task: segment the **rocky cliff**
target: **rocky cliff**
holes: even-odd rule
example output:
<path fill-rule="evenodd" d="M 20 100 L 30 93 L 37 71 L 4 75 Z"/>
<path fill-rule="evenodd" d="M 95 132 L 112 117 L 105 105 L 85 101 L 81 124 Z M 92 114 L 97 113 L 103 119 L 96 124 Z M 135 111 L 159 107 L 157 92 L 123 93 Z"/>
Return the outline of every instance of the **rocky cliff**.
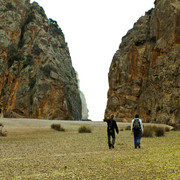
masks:
<path fill-rule="evenodd" d="M 2 110 L 5 117 L 19 117 L 34 118 L 57 119 L 81 119 L 82 108 L 78 84 L 75 71 L 72 65 L 70 54 L 62 31 L 56 21 L 47 18 L 43 9 L 35 2 L 30 5 L 30 1 L 24 0 L 0 0 L 0 83 L 0 109 Z"/>
<path fill-rule="evenodd" d="M 88 110 L 85 96 L 83 92 L 81 91 L 80 90 L 80 94 L 82 105 L 82 120 L 88 120 L 89 115 L 88 114 L 89 110 Z"/>
<path fill-rule="evenodd" d="M 109 79 L 109 86 L 107 106 L 105 113 L 105 117 L 109 117 L 109 115 L 113 113 L 117 121 L 131 121 L 135 114 L 138 113 L 145 122 L 151 122 L 171 124 L 180 123 L 180 0 L 155 0 L 155 8 L 150 10 L 134 24 L 133 29 L 129 30 L 127 34 L 122 39 L 119 49 L 114 56 L 110 68 L 108 77 Z"/>

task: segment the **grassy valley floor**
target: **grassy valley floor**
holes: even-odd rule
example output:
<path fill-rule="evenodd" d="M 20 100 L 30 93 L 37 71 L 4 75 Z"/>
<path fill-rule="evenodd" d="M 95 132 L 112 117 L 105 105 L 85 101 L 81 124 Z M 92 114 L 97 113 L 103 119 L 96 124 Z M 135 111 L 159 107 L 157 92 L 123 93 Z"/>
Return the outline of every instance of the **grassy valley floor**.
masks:
<path fill-rule="evenodd" d="M 133 137 L 129 131 L 121 131 L 116 137 L 116 142 L 115 149 L 109 150 L 107 144 L 106 123 L 100 122 L 74 122 L 70 121 L 66 122 L 60 122 L 66 131 L 64 132 L 60 132 L 50 129 L 50 124 L 54 123 L 54 122 L 34 120 L 25 122 L 27 120 L 20 120 L 24 125 L 16 127 L 17 121 L 15 119 L 14 123 L 5 119 L 3 121 L 8 132 L 7 137 L 0 137 L 0 179 L 18 179 L 29 180 L 46 179 L 60 180 L 69 179 L 86 179 L 90 180 L 99 179 L 115 179 L 119 180 L 153 179 L 169 179 L 180 180 L 180 131 L 174 131 L 166 132 L 164 137 L 142 138 L 141 149 L 134 149 L 133 144 Z M 92 129 L 92 133 L 78 133 L 78 128 L 82 125 L 86 125 Z M 125 127 L 125 124 L 117 123 L 120 129 Z"/>

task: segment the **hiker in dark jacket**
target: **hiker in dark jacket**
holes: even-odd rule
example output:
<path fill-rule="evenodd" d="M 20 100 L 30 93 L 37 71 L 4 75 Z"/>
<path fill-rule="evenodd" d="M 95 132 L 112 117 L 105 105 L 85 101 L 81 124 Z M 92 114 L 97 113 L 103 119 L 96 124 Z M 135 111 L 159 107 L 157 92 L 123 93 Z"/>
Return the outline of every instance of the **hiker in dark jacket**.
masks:
<path fill-rule="evenodd" d="M 136 114 L 134 119 L 132 120 L 131 127 L 131 131 L 134 135 L 134 144 L 135 148 L 139 147 L 140 149 L 140 145 L 141 135 L 143 131 L 142 120 L 140 119 L 138 114 Z"/>
<path fill-rule="evenodd" d="M 117 134 L 119 133 L 119 132 L 117 124 L 115 120 L 113 120 L 114 116 L 115 115 L 111 115 L 110 119 L 104 119 L 105 122 L 107 122 L 107 128 L 108 142 L 109 149 L 114 148 L 115 140 L 115 129 Z M 112 138 L 112 143 L 111 140 L 111 136 Z"/>

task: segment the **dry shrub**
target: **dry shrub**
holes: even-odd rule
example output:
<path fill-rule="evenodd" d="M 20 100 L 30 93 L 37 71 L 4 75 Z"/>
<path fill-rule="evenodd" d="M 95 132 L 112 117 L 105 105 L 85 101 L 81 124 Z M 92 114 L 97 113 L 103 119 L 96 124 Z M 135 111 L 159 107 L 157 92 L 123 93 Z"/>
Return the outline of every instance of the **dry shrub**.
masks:
<path fill-rule="evenodd" d="M 58 131 L 65 131 L 65 129 L 60 125 L 62 124 L 53 124 L 52 123 L 51 128 Z"/>
<path fill-rule="evenodd" d="M 165 134 L 165 128 L 163 127 L 157 127 L 156 125 L 152 126 L 148 125 L 150 126 L 145 126 L 142 134 L 142 137 L 153 137 L 154 133 L 156 135 L 154 136 L 161 137 L 159 136 L 164 136 Z M 169 129 L 171 128 L 167 127 L 167 131 L 171 130 Z"/>
<path fill-rule="evenodd" d="M 175 127 L 172 129 L 175 131 L 180 131 L 180 124 L 174 124 L 171 126 Z"/>
<path fill-rule="evenodd" d="M 165 128 L 165 132 L 169 132 L 170 131 L 170 127 L 166 126 Z"/>
<path fill-rule="evenodd" d="M 0 124 L 0 136 L 4 136 L 3 137 L 7 136 L 7 131 L 3 129 L 4 127 L 4 126 L 1 122 Z"/>
<path fill-rule="evenodd" d="M 131 130 L 131 126 L 127 126 L 126 125 L 125 130 Z"/>
<path fill-rule="evenodd" d="M 145 126 L 143 130 L 142 137 L 153 137 L 153 133 L 154 131 L 152 127 L 150 126 Z"/>
<path fill-rule="evenodd" d="M 163 127 L 157 127 L 156 131 L 155 129 L 155 134 L 157 137 L 164 136 L 165 132 L 165 131 Z"/>
<path fill-rule="evenodd" d="M 79 134 L 80 133 L 91 133 L 92 132 L 90 127 L 82 126 L 78 129 Z"/>

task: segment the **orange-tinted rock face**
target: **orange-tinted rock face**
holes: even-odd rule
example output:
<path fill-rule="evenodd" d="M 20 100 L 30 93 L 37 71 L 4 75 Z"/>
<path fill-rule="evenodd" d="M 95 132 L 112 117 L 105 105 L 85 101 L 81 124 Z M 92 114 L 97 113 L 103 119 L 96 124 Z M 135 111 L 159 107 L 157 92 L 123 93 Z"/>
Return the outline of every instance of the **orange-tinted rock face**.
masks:
<path fill-rule="evenodd" d="M 114 114 L 117 121 L 131 121 L 135 114 L 138 113 L 145 122 L 172 123 L 180 123 L 180 40 L 179 42 L 180 33 L 179 29 L 180 25 L 179 18 L 180 20 L 180 1 L 176 0 L 159 0 L 155 2 L 155 9 L 149 11 L 135 23 L 133 29 L 131 29 L 123 39 L 119 49 L 114 56 L 112 62 L 109 72 L 109 88 L 107 105 L 105 113 L 105 117 L 109 117 L 111 113 Z"/>
<path fill-rule="evenodd" d="M 33 118 L 56 119 L 81 119 L 82 110 L 78 84 L 75 71 L 72 66 L 70 54 L 62 32 L 55 21 L 47 19 L 43 9 L 36 3 L 31 4 L 26 0 L 10 1 L 4 0 L 0 5 L 0 83 L 0 109 L 3 110 L 4 117 L 20 117 Z"/>

